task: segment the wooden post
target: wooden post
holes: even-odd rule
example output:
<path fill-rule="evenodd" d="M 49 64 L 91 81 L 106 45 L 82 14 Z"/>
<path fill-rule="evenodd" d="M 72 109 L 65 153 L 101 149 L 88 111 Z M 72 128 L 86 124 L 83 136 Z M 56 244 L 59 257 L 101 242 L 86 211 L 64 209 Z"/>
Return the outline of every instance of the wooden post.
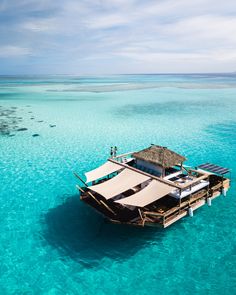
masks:
<path fill-rule="evenodd" d="M 223 188 L 224 177 L 222 174 L 222 186 Z"/>
<path fill-rule="evenodd" d="M 76 187 L 80 192 L 85 193 L 85 191 L 77 185 L 76 186 Z"/>
<path fill-rule="evenodd" d="M 208 199 L 209 195 L 209 188 L 210 190 L 209 185 L 209 176 L 207 179 L 208 183 L 207 190 L 206 199 Z"/>
<path fill-rule="evenodd" d="M 186 171 L 188 175 L 191 175 L 191 171 L 188 171 L 183 165 L 183 163 L 181 163 L 181 168 L 182 172 L 184 169 Z"/>
<path fill-rule="evenodd" d="M 88 194 L 99 204 L 101 204 L 99 200 L 97 200 L 97 199 L 91 192 L 87 191 Z"/>
<path fill-rule="evenodd" d="M 101 203 L 104 207 L 115 215 L 117 214 L 106 204 L 101 200 L 100 203 L 101 201 Z"/>
<path fill-rule="evenodd" d="M 139 214 L 142 221 L 142 226 L 144 226 L 145 220 L 143 217 L 140 209 L 138 209 Z"/>
<path fill-rule="evenodd" d="M 86 192 L 100 205 L 101 204 L 93 194 L 88 191 Z M 85 192 L 81 187 L 80 189 L 79 185 L 76 185 L 76 187 L 80 192 L 85 193 Z"/>
<path fill-rule="evenodd" d="M 79 175 L 75 172 L 73 172 L 76 177 L 87 187 L 88 187 L 88 186 Z"/>
<path fill-rule="evenodd" d="M 164 163 L 164 155 L 165 149 L 166 148 L 162 147 L 162 178 L 163 178 L 165 174 Z"/>
<path fill-rule="evenodd" d="M 179 210 L 178 211 L 180 215 L 181 200 L 181 196 L 182 190 L 180 188 L 180 192 L 179 203 Z"/>

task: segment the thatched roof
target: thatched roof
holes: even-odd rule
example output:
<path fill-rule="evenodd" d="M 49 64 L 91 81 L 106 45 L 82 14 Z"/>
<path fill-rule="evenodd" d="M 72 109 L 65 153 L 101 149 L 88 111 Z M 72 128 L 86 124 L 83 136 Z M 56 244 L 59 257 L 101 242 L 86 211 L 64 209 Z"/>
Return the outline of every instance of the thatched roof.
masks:
<path fill-rule="evenodd" d="M 152 163 L 163 167 L 166 168 L 174 166 L 183 162 L 187 159 L 186 158 L 170 150 L 165 147 L 155 145 L 151 145 L 150 147 L 140 151 L 133 154 L 133 157 L 138 159 Z"/>

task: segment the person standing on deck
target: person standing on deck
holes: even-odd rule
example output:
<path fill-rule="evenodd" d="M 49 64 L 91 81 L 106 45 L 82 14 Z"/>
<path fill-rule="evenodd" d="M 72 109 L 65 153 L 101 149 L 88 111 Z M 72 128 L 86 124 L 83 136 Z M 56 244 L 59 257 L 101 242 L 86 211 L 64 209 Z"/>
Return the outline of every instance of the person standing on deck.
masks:
<path fill-rule="evenodd" d="M 114 152 L 113 147 L 111 147 L 110 151 L 110 155 L 112 159 L 113 158 Z"/>
<path fill-rule="evenodd" d="M 115 158 L 117 154 L 117 150 L 118 150 L 116 146 L 114 148 L 114 156 Z"/>

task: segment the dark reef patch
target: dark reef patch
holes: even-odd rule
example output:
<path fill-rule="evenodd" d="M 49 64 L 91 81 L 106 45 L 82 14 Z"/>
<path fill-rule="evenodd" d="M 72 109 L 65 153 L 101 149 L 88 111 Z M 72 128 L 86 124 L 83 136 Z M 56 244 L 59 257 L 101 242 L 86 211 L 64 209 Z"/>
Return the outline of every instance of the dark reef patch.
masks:
<path fill-rule="evenodd" d="M 127 117 L 125 116 L 140 115 L 161 115 L 166 113 L 184 115 L 191 114 L 196 111 L 203 112 L 209 109 L 209 108 L 213 108 L 220 107 L 219 103 L 211 101 L 204 101 L 204 103 L 200 100 L 192 100 L 185 103 L 177 101 L 157 102 L 152 103 L 136 104 L 128 104 L 123 106 L 119 108 L 114 111 L 116 115 L 122 116 Z"/>
<path fill-rule="evenodd" d="M 19 128 L 15 131 L 27 131 L 28 129 L 24 127 L 25 128 Z"/>
<path fill-rule="evenodd" d="M 16 112 L 15 107 L 7 108 L 0 107 L 0 135 L 8 135 L 18 127 L 17 124 L 19 123 L 19 119 L 15 114 Z"/>
<path fill-rule="evenodd" d="M 23 113 L 25 116 L 25 109 L 19 109 L 18 107 L 14 106 L 5 107 L 1 106 L 0 109 L 0 135 L 7 135 L 11 137 L 15 136 L 14 132 L 19 131 L 25 131 L 29 129 L 25 127 L 20 126 L 23 124 L 24 118 Z"/>

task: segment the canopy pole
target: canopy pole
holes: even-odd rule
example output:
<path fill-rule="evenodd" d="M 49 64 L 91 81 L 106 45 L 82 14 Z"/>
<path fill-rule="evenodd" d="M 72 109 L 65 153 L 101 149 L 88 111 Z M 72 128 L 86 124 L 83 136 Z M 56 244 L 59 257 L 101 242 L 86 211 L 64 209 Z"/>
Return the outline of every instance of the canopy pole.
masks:
<path fill-rule="evenodd" d="M 138 209 L 139 214 L 142 221 L 142 226 L 144 226 L 145 222 L 145 218 L 143 218 L 142 213 L 140 209 Z"/>
<path fill-rule="evenodd" d="M 101 204 L 103 204 L 107 210 L 108 210 L 114 214 L 115 215 L 117 214 L 105 203 L 101 200 L 101 202 L 100 200 Z"/>
<path fill-rule="evenodd" d="M 97 200 L 97 199 L 91 192 L 87 191 L 88 194 L 100 205 L 102 204 L 104 207 L 115 215 L 117 214 L 106 204 L 101 200 L 102 201 Z M 77 185 L 76 186 L 76 187 L 80 192 L 85 193 L 85 191 Z"/>
<path fill-rule="evenodd" d="M 87 187 L 88 187 L 88 186 L 79 175 L 75 172 L 73 172 L 76 177 Z"/>
<path fill-rule="evenodd" d="M 183 170 L 184 169 L 187 173 L 189 175 L 189 171 L 183 165 L 181 166 L 181 170 Z M 182 163 L 183 164 L 183 163 Z"/>
<path fill-rule="evenodd" d="M 87 192 L 100 206 L 101 204 L 99 200 L 97 200 L 97 199 L 93 194 L 88 191 Z M 76 185 L 76 187 L 80 192 L 85 193 L 85 191 L 81 188 L 78 186 L 80 185 Z"/>

